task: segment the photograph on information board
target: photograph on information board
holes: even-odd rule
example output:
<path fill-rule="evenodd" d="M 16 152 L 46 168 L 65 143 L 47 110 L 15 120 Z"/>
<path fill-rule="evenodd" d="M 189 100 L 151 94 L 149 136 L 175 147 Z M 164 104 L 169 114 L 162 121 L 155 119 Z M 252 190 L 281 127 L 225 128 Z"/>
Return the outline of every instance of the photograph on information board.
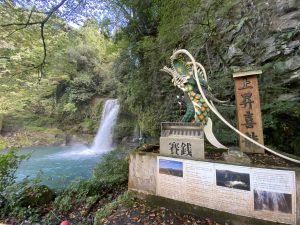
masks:
<path fill-rule="evenodd" d="M 160 159 L 159 160 L 159 173 L 161 174 L 165 174 L 174 176 L 183 177 L 183 163 L 179 161 L 170 160 Z"/>
<path fill-rule="evenodd" d="M 224 187 L 238 189 L 243 190 L 250 191 L 250 178 L 249 174 L 245 173 L 241 173 L 228 170 L 216 170 L 216 181 L 218 186 L 222 186 Z"/>
<path fill-rule="evenodd" d="M 279 212 L 286 213 L 292 213 L 292 194 L 280 193 L 266 191 L 254 190 L 254 210 L 258 211 L 262 211 L 262 210 Z"/>

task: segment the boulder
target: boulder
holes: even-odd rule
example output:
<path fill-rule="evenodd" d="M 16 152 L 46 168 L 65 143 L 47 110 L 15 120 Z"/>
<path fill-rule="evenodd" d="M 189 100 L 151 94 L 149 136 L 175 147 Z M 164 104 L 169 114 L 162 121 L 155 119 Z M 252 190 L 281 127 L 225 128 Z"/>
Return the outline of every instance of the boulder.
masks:
<path fill-rule="evenodd" d="M 228 150 L 228 152 L 224 152 L 222 155 L 224 159 L 226 162 L 242 164 L 251 164 L 251 159 L 244 153 L 238 148 L 236 147 L 230 147 Z"/>

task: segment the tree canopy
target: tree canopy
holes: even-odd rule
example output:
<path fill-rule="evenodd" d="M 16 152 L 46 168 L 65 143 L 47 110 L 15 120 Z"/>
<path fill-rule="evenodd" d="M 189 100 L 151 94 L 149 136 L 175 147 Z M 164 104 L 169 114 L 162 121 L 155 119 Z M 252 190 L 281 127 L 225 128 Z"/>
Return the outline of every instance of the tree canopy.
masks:
<path fill-rule="evenodd" d="M 161 121 L 179 121 L 185 110 L 184 106 L 177 104 L 182 93 L 173 87 L 169 77 L 160 72 L 161 68 L 169 63 L 169 58 L 174 48 L 186 48 L 207 68 L 210 85 L 219 99 L 228 99 L 232 102 L 226 106 L 218 106 L 218 110 L 235 125 L 235 101 L 232 74 L 233 68 L 253 66 L 262 68 L 264 74 L 260 79 L 260 86 L 266 141 L 285 148 L 287 152 L 298 154 L 299 137 L 288 143 L 286 140 L 300 132 L 293 124 L 299 123 L 298 81 L 293 78 L 299 69 L 298 64 L 299 45 L 296 44 L 299 37 L 299 28 L 295 27 L 279 30 L 275 29 L 269 19 L 277 15 L 277 11 L 256 1 L 251 2 L 238 0 L 223 1 L 219 0 L 158 1 L 114 0 L 110 1 L 64 0 L 43 1 L 39 0 L 17 1 L 2 0 L 0 4 L 1 19 L 0 27 L 1 33 L 0 82 L 1 102 L 0 113 L 5 114 L 32 111 L 33 105 L 38 109 L 35 113 L 47 112 L 47 116 L 59 122 L 87 124 L 95 123 L 95 104 L 100 98 L 117 97 L 120 101 L 122 111 L 119 118 L 118 132 L 118 139 L 129 134 L 137 124 L 147 138 L 158 138 L 160 129 L 159 125 Z M 238 137 L 217 121 L 215 127 L 221 141 L 235 144 Z"/>

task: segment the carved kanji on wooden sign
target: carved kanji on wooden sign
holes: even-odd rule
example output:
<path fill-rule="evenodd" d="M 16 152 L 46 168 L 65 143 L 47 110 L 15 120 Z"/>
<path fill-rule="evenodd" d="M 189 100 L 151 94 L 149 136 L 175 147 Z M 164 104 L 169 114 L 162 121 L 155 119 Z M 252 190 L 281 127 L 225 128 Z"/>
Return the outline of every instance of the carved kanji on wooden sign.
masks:
<path fill-rule="evenodd" d="M 257 75 L 263 73 L 260 71 L 249 71 L 245 72 L 241 72 L 235 73 L 233 75 L 235 82 L 235 90 L 237 110 L 238 123 L 238 127 L 240 131 L 246 135 L 259 143 L 264 144 L 263 135 L 263 130 L 262 126 L 261 113 L 259 91 L 258 84 Z M 261 148 L 249 141 L 242 137 L 240 137 L 240 147 L 243 152 L 260 153 L 264 153 L 264 149 Z"/>

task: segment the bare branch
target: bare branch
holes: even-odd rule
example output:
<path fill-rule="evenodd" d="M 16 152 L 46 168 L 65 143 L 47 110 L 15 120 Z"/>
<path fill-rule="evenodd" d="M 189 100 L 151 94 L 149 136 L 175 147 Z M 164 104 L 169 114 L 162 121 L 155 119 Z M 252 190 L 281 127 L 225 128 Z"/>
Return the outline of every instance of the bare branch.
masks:
<path fill-rule="evenodd" d="M 16 32 L 26 28 L 30 22 L 32 16 L 33 10 L 31 10 L 28 18 L 27 22 L 23 27 L 16 29 L 10 33 L 4 38 L 6 38 L 10 36 Z"/>
<path fill-rule="evenodd" d="M 43 22 L 41 21 L 37 21 L 39 22 L 35 22 L 23 23 L 16 23 L 2 24 L 0 26 L 2 27 L 17 26 L 23 26 L 28 25 L 26 26 L 40 24 Z"/>
<path fill-rule="evenodd" d="M 55 6 L 49 11 L 48 16 L 40 23 L 44 23 L 45 24 L 50 18 L 53 14 L 55 12 L 68 0 L 62 0 L 59 4 Z"/>
<path fill-rule="evenodd" d="M 55 6 L 47 13 L 45 14 L 47 15 L 43 20 L 34 22 L 30 22 L 32 16 L 33 10 L 31 10 L 26 23 L 14 23 L 4 24 L 0 25 L 1 27 L 18 26 L 22 26 L 22 27 L 15 30 L 6 36 L 8 37 L 14 33 L 21 30 L 27 28 L 25 27 L 35 25 L 39 24 L 40 26 L 40 31 L 43 47 L 43 57 L 42 61 L 39 65 L 32 67 L 38 69 L 38 84 L 44 74 L 44 67 L 46 63 L 47 54 L 47 50 L 45 41 L 44 32 L 44 27 L 45 25 L 51 17 L 67 0 L 62 0 L 60 3 Z"/>
<path fill-rule="evenodd" d="M 0 55 L 0 59 L 11 60 L 9 57 L 1 56 Z"/>
<path fill-rule="evenodd" d="M 41 64 L 42 66 L 45 65 L 46 58 L 47 56 L 47 52 L 45 40 L 44 35 L 44 24 L 41 24 L 41 35 L 43 46 L 44 52 L 44 56 Z"/>

